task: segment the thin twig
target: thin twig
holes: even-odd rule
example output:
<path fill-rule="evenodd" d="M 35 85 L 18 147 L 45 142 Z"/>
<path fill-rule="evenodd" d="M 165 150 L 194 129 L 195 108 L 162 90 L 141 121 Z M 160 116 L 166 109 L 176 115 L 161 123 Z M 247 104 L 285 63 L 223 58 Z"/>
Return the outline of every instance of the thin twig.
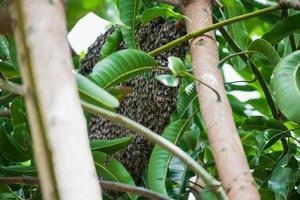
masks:
<path fill-rule="evenodd" d="M 119 192 L 125 192 L 134 193 L 140 196 L 142 196 L 150 199 L 159 200 L 170 200 L 170 198 L 162 195 L 158 193 L 148 190 L 144 188 L 115 182 L 99 180 L 100 185 L 102 189 L 118 191 Z M 35 185 L 39 185 L 40 183 L 38 178 L 34 177 L 29 177 L 25 176 L 23 177 L 0 177 L 0 183 L 3 184 L 18 184 Z"/>
<path fill-rule="evenodd" d="M 274 11 L 278 10 L 281 8 L 279 4 L 274 6 L 273 6 L 263 9 L 253 12 L 231 18 L 217 23 L 213 25 L 185 35 L 162 46 L 148 53 L 150 54 L 148 55 L 155 56 L 167 50 L 171 49 L 171 48 L 189 40 L 193 38 L 195 38 L 203 34 L 219 28 L 230 24 L 245 20 L 251 18 L 268 13 Z"/>
<path fill-rule="evenodd" d="M 208 186 L 220 196 L 224 199 L 227 199 L 226 194 L 222 187 L 220 182 L 215 179 L 198 163 L 187 154 L 180 148 L 162 137 L 149 129 L 134 121 L 126 117 L 121 115 L 104 109 L 85 102 L 81 102 L 82 106 L 85 111 L 101 116 L 105 119 L 110 120 L 119 124 L 141 135 L 147 139 L 151 142 L 159 145 L 168 151 L 175 156 L 182 160 L 187 166 L 190 169 L 204 180 Z"/>
<path fill-rule="evenodd" d="M 2 117 L 9 118 L 11 115 L 11 111 L 8 109 L 4 109 L 0 110 L 0 117 Z"/>
<path fill-rule="evenodd" d="M 2 89 L 19 95 L 24 95 L 24 92 L 22 87 L 21 86 L 9 81 L 5 79 L 0 78 L 0 89 Z"/>
<path fill-rule="evenodd" d="M 161 3 L 164 3 L 175 6 L 175 7 L 179 7 L 181 3 L 180 0 L 154 0 Z"/>

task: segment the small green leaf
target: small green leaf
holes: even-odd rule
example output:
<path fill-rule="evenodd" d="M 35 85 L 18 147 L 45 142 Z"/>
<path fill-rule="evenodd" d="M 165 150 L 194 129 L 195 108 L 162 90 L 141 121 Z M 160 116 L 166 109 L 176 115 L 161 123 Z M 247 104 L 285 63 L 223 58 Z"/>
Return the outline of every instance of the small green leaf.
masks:
<path fill-rule="evenodd" d="M 245 120 L 241 127 L 243 129 L 247 131 L 250 130 L 255 130 L 264 131 L 267 129 L 276 129 L 284 131 L 288 130 L 287 129 L 280 121 L 273 119 L 269 119 L 265 117 L 261 116 L 252 116 Z"/>
<path fill-rule="evenodd" d="M 162 75 L 157 75 L 155 78 L 163 84 L 169 87 L 177 87 L 179 84 L 179 78 L 176 77 L 176 76 L 168 74 L 160 74 Z"/>
<path fill-rule="evenodd" d="M 265 57 L 266 58 L 267 58 L 270 63 L 274 66 L 280 61 L 280 58 L 277 52 L 276 51 L 269 42 L 263 39 L 258 39 L 254 41 L 253 41 L 248 49 L 248 50 L 255 51 L 259 53 Z"/>
<path fill-rule="evenodd" d="M 276 197 L 275 199 L 288 199 L 288 195 L 289 193 L 295 186 L 297 179 L 298 162 L 294 156 L 289 154 L 285 154 L 285 155 L 281 157 L 273 171 L 271 177 L 268 181 L 268 187 L 274 192 Z"/>
<path fill-rule="evenodd" d="M 300 18 L 300 14 L 296 14 L 288 17 L 282 20 L 275 24 L 271 31 L 267 33 L 263 36 L 263 39 L 267 40 L 269 42 L 273 45 L 278 42 L 282 40 L 284 38 L 295 32 L 300 30 L 300 22 L 299 24 Z"/>
<path fill-rule="evenodd" d="M 123 36 L 124 41 L 128 48 L 131 48 L 136 49 L 138 46 L 136 41 L 135 34 L 136 17 L 138 13 L 140 2 L 140 0 L 120 0 L 119 8 L 120 12 L 120 16 L 122 20 L 127 27 L 128 28 L 121 28 L 121 29 Z"/>
<path fill-rule="evenodd" d="M 98 16 L 111 22 L 114 24 L 118 24 L 119 25 L 124 26 L 124 23 L 121 21 L 119 12 L 117 6 L 114 1 L 110 0 L 68 0 L 67 3 L 67 10 L 66 15 L 67 13 L 68 28 L 69 30 L 75 25 L 77 21 L 85 15 L 90 12 L 93 12 L 98 15 Z"/>
<path fill-rule="evenodd" d="M 135 184 L 132 178 L 128 172 L 123 165 L 116 160 L 108 157 L 108 155 L 104 153 L 100 152 L 93 152 L 93 156 L 95 163 L 96 168 L 98 175 L 102 177 L 105 180 L 113 181 L 130 185 L 135 186 Z M 132 200 L 136 200 L 138 196 L 130 193 L 127 193 L 129 197 Z"/>
<path fill-rule="evenodd" d="M 169 58 L 168 56 L 168 67 L 172 72 L 175 76 L 181 75 L 183 74 L 181 73 L 186 71 L 185 66 L 183 62 L 180 58 L 174 56 L 170 56 Z"/>
<path fill-rule="evenodd" d="M 103 89 L 87 78 L 78 73 L 75 73 L 78 86 L 78 88 L 81 99 L 89 103 L 96 104 L 106 107 L 111 108 L 115 108 L 119 106 L 119 101 L 113 96 L 105 90 Z"/>
<path fill-rule="evenodd" d="M 7 176 L 28 176 L 35 177 L 37 176 L 37 172 L 36 168 L 32 166 L 16 165 L 14 166 L 10 166 L 6 167 L 2 166 L 1 167 L 2 172 Z"/>
<path fill-rule="evenodd" d="M 25 113 L 25 109 L 24 108 L 21 100 L 20 99 L 16 99 L 12 102 L 11 107 L 11 113 L 13 125 L 15 127 L 21 124 L 23 124 L 27 122 L 26 119 Z"/>
<path fill-rule="evenodd" d="M 170 153 L 158 145 L 155 145 L 150 158 L 148 166 L 148 180 L 149 188 L 154 191 L 158 192 L 165 195 L 168 195 L 166 188 L 166 182 L 168 169 L 172 156 Z M 169 125 L 164 131 L 163 135 L 161 136 L 163 137 L 171 142 L 176 145 L 178 142 L 180 138 L 188 126 L 189 120 L 178 120 Z"/>
<path fill-rule="evenodd" d="M 142 13 L 141 18 L 142 26 L 154 19 L 154 18 L 159 17 L 169 17 L 177 19 L 185 19 L 189 20 L 189 18 L 179 13 L 174 12 L 173 10 L 169 8 L 159 7 L 152 7 L 154 8 L 147 9 Z"/>
<path fill-rule="evenodd" d="M 240 46 L 242 50 L 246 49 L 250 40 L 243 21 L 241 22 L 235 23 L 228 26 L 228 30 L 234 40 Z M 227 19 L 237 16 L 245 14 L 244 6 L 240 0 L 225 0 L 223 1 L 224 5 L 224 13 Z M 236 57 L 236 58 L 231 59 L 231 62 L 234 68 L 239 70 L 245 68 L 246 64 L 243 62 L 241 58 Z"/>
<path fill-rule="evenodd" d="M 100 59 L 98 60 L 101 60 L 117 50 L 119 47 L 119 46 L 122 41 L 122 34 L 120 29 L 118 27 L 107 39 L 106 41 L 101 48 L 100 55 Z"/>
<path fill-rule="evenodd" d="M 123 149 L 131 143 L 133 139 L 133 137 L 121 137 L 123 138 L 119 138 L 111 140 L 93 140 L 90 142 L 91 150 L 94 151 L 100 151 L 109 154 L 114 154 L 114 153 Z"/>
<path fill-rule="evenodd" d="M 300 50 L 292 53 L 287 56 L 280 61 L 275 68 L 272 75 L 271 79 L 272 93 L 276 104 L 282 113 L 290 120 L 300 124 L 300 63 Z"/>
<path fill-rule="evenodd" d="M 154 58 L 153 58 L 146 53 L 142 51 L 131 49 L 127 49 L 125 50 L 121 50 L 111 54 L 96 64 L 94 68 L 93 67 L 93 72 L 88 76 L 101 87 L 105 89 L 118 84 L 128 79 L 145 72 L 149 70 L 153 69 L 158 65 Z"/>
<path fill-rule="evenodd" d="M 9 60 L 10 55 L 9 54 L 9 45 L 7 40 L 5 36 L 0 35 L 0 59 L 4 61 Z M 1 65 L 0 67 L 1 69 Z"/>

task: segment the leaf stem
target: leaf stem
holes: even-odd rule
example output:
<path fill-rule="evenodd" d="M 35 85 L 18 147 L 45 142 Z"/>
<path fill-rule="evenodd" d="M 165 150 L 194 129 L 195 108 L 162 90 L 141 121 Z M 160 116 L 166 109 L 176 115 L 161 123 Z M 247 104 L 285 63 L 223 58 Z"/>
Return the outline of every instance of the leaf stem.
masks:
<path fill-rule="evenodd" d="M 24 95 L 24 92 L 22 87 L 21 86 L 9 81 L 5 79 L 0 78 L 0 89 L 2 89 L 16 94 L 23 95 Z"/>
<path fill-rule="evenodd" d="M 206 184 L 210 186 L 215 193 L 223 199 L 227 199 L 226 194 L 222 187 L 220 182 L 215 179 L 198 163 L 177 146 L 165 139 L 163 137 L 147 128 L 136 122 L 126 117 L 121 115 L 104 109 L 85 102 L 81 102 L 83 109 L 88 112 L 98 115 L 106 119 L 117 123 L 141 135 L 150 141 L 161 146 L 163 148 L 182 160 L 187 166 L 189 168 L 196 174 L 202 178 L 206 183 Z"/>
<path fill-rule="evenodd" d="M 193 38 L 195 38 L 203 34 L 208 32 L 230 24 L 245 20 L 254 17 L 268 13 L 274 11 L 281 9 L 280 4 L 263 9 L 253 12 L 238 16 L 219 22 L 213 25 L 185 35 L 162 46 L 148 53 L 150 54 L 148 55 L 155 56 L 159 54 L 164 51 L 168 50 L 173 47 L 189 40 Z"/>

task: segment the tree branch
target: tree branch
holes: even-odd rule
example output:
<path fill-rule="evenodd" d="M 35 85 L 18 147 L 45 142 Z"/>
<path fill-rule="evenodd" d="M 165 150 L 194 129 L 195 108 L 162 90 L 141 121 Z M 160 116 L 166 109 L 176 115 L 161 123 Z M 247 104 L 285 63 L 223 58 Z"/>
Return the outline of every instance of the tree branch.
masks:
<path fill-rule="evenodd" d="M 160 194 L 147 189 L 126 184 L 118 183 L 116 182 L 99 180 L 99 183 L 102 189 L 108 190 L 112 190 L 120 192 L 125 192 L 134 193 L 140 196 L 155 200 L 170 200 L 170 198 L 163 196 Z M 40 183 L 39 179 L 35 177 L 29 177 L 26 176 L 22 177 L 0 177 L 0 184 L 18 184 L 35 185 L 39 185 Z"/>
<path fill-rule="evenodd" d="M 24 92 L 22 87 L 21 86 L 11 82 L 5 79 L 2 79 L 0 76 L 0 89 L 2 89 L 19 95 L 24 95 Z"/>
<path fill-rule="evenodd" d="M 193 0 L 182 8 L 184 14 L 192 20 L 187 22 L 187 32 L 194 36 L 205 31 L 210 30 L 207 34 L 197 37 L 190 41 L 190 49 L 191 59 L 194 76 L 203 81 L 218 91 L 223 101 L 217 102 L 213 92 L 202 85 L 197 85 L 197 92 L 202 116 L 206 126 L 209 143 L 212 149 L 219 177 L 230 199 L 250 199 L 254 200 L 259 199 L 259 194 L 256 188 L 254 180 L 251 173 L 234 121 L 232 111 L 226 93 L 224 86 L 224 82 L 220 71 L 217 66 L 219 62 L 218 48 L 212 27 L 222 27 L 222 23 L 212 24 L 212 9 L 210 0 Z M 234 21 L 246 17 L 252 16 L 256 13 L 249 13 L 251 14 L 236 17 Z M 278 6 L 271 9 L 278 9 Z M 269 9 L 263 12 L 269 12 Z M 222 22 L 224 22 L 228 23 L 228 20 Z M 234 18 L 228 19 L 233 20 Z M 198 29 L 201 31 L 196 31 Z"/>
<path fill-rule="evenodd" d="M 175 6 L 176 7 L 180 7 L 181 1 L 179 0 L 154 0 L 161 3 L 164 3 Z"/>
<path fill-rule="evenodd" d="M 279 3 L 282 8 L 292 8 L 296 10 L 300 10 L 300 1 L 298 0 L 280 0 Z"/>
<path fill-rule="evenodd" d="M 281 9 L 280 5 L 276 5 L 271 7 L 263 9 L 250 13 L 234 17 L 231 18 L 217 23 L 207 27 L 191 32 L 183 36 L 164 45 L 148 53 L 150 54 L 148 55 L 155 56 L 159 54 L 164 51 L 168 50 L 175 46 L 187 41 L 193 38 L 203 35 L 203 34 L 227 25 L 241 21 L 254 17 L 268 13 L 274 11 Z"/>
<path fill-rule="evenodd" d="M 9 118 L 11 115 L 11 111 L 8 109 L 4 109 L 0 110 L 0 117 L 2 117 Z"/>
<path fill-rule="evenodd" d="M 200 176 L 206 183 L 206 184 L 210 186 L 212 190 L 218 194 L 221 198 L 219 199 L 227 199 L 226 195 L 220 183 L 215 179 L 200 165 L 193 159 L 188 155 L 181 149 L 175 145 L 154 132 L 138 123 L 126 117 L 121 115 L 104 109 L 85 102 L 81 102 L 82 106 L 85 111 L 101 116 L 105 119 L 110 120 L 123 126 L 141 135 L 150 141 L 161 146 L 162 147 L 167 150 L 175 156 L 181 159 L 187 166 L 190 169 L 196 174 Z"/>

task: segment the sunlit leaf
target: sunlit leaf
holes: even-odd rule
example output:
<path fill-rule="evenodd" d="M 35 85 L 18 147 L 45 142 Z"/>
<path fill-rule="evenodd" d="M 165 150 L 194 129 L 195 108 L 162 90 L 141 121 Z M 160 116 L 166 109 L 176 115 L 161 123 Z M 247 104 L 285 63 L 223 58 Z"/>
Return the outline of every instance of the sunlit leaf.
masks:
<path fill-rule="evenodd" d="M 93 69 L 93 72 L 88 76 L 101 87 L 105 89 L 118 84 L 133 77 L 149 70 L 153 69 L 158 65 L 154 58 L 153 58 L 146 53 L 142 51 L 131 49 L 126 49 L 128 50 L 123 50 L 113 53 L 97 63 Z"/>
<path fill-rule="evenodd" d="M 119 138 L 110 140 L 93 140 L 90 142 L 90 146 L 92 151 L 100 151 L 108 154 L 112 154 L 118 151 L 123 149 L 131 143 L 133 139 L 133 137 L 121 137 L 123 138 Z"/>
<path fill-rule="evenodd" d="M 273 72 L 271 80 L 272 89 L 272 93 L 276 104 L 279 108 L 282 113 L 290 120 L 296 122 L 300 125 L 300 63 L 300 51 L 297 51 L 291 54 L 290 54 L 281 60 L 276 67 Z"/>

